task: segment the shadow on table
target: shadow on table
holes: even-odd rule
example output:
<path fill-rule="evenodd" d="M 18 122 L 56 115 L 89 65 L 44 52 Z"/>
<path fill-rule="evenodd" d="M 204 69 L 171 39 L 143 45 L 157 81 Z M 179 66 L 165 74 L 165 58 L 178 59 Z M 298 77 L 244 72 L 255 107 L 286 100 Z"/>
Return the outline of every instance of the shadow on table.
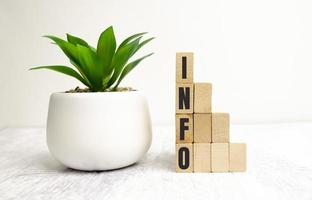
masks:
<path fill-rule="evenodd" d="M 171 153 L 167 152 L 163 152 L 161 153 L 156 155 L 150 154 L 147 155 L 146 165 L 151 168 L 155 170 L 168 171 L 175 172 L 175 155 Z"/>
<path fill-rule="evenodd" d="M 140 161 L 131 165 L 121 168 L 113 170 L 99 171 L 83 171 L 70 168 L 69 168 L 65 166 L 55 159 L 47 152 L 46 153 L 42 153 L 36 156 L 37 158 L 37 162 L 35 162 L 39 165 L 37 167 L 41 170 L 52 172 L 69 173 L 67 172 L 78 173 L 101 173 L 110 172 L 118 170 L 122 171 L 124 170 L 128 170 L 132 169 L 137 170 L 139 169 L 144 170 L 154 170 L 169 171 L 174 172 L 175 170 L 175 155 L 168 152 L 164 152 L 159 154 L 152 153 L 149 153 Z"/>

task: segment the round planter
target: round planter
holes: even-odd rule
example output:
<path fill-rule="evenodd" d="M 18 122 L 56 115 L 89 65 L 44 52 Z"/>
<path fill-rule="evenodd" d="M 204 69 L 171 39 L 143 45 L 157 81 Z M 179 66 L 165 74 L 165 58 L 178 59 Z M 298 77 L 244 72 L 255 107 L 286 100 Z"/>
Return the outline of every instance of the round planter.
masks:
<path fill-rule="evenodd" d="M 89 171 L 96 170 L 110 170 L 124 167 L 139 161 L 148 150 L 151 144 L 152 136 L 150 117 L 147 103 L 145 97 L 138 91 L 133 91 L 129 92 L 110 92 L 88 93 L 53 93 L 50 98 L 47 125 L 47 141 L 48 147 L 51 153 L 55 158 L 66 166 L 70 168 Z"/>

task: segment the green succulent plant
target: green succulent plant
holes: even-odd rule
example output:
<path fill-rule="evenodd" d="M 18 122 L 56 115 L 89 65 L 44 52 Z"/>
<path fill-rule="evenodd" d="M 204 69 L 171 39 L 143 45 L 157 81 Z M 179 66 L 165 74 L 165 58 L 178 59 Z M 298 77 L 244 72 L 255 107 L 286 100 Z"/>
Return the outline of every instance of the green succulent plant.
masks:
<path fill-rule="evenodd" d="M 67 34 L 67 41 L 57 37 L 49 35 L 44 37 L 51 39 L 55 44 L 59 46 L 64 53 L 69 59 L 74 68 L 62 65 L 42 66 L 32 68 L 29 70 L 42 69 L 47 69 L 56 71 L 68 75 L 77 79 L 94 92 L 107 91 L 114 91 L 129 72 L 133 69 L 144 59 L 152 55 L 152 53 L 146 55 L 133 61 L 129 62 L 130 58 L 142 47 L 153 39 L 154 37 L 141 41 L 142 37 L 147 33 L 145 32 L 135 34 L 127 38 L 117 47 L 114 31 L 112 25 L 102 32 L 98 40 L 97 48 L 90 46 L 87 42 L 82 39 L 69 34 Z"/>

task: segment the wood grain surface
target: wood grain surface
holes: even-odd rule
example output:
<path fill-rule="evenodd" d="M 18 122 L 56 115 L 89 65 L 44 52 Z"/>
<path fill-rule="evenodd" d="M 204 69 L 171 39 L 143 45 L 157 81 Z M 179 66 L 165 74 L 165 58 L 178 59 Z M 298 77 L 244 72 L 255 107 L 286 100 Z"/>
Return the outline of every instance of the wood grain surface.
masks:
<path fill-rule="evenodd" d="M 231 142 L 246 142 L 248 146 L 248 157 L 247 172 L 241 173 L 175 173 L 175 126 L 153 127 L 153 144 L 146 156 L 138 163 L 132 166 L 118 170 L 103 172 L 85 172 L 72 170 L 63 166 L 51 157 L 48 151 L 45 140 L 45 130 L 41 128 L 7 128 L 0 131 L 0 199 L 25 200 L 49 199 L 56 200 L 67 199 L 71 200 L 136 199 L 190 199 L 203 200 L 212 199 L 216 200 L 223 199 L 240 200 L 249 199 L 276 199 L 288 200 L 299 199 L 312 200 L 312 144 L 312 123 L 297 123 L 293 124 L 245 125 L 231 125 Z"/>

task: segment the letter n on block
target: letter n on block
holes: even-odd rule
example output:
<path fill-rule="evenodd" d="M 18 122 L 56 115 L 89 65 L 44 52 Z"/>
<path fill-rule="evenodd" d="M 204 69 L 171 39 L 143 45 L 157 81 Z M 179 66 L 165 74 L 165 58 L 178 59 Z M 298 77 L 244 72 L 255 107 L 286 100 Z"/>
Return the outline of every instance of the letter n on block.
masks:
<path fill-rule="evenodd" d="M 193 147 L 192 143 L 185 143 L 181 144 L 176 144 L 176 172 L 193 172 Z"/>
<path fill-rule="evenodd" d="M 193 84 L 177 84 L 176 89 L 176 113 L 193 113 L 193 100 L 194 102 L 193 96 L 194 92 L 193 91 Z"/>
<path fill-rule="evenodd" d="M 176 143 L 192 143 L 193 141 L 193 115 L 191 114 L 177 114 L 176 117 Z"/>

